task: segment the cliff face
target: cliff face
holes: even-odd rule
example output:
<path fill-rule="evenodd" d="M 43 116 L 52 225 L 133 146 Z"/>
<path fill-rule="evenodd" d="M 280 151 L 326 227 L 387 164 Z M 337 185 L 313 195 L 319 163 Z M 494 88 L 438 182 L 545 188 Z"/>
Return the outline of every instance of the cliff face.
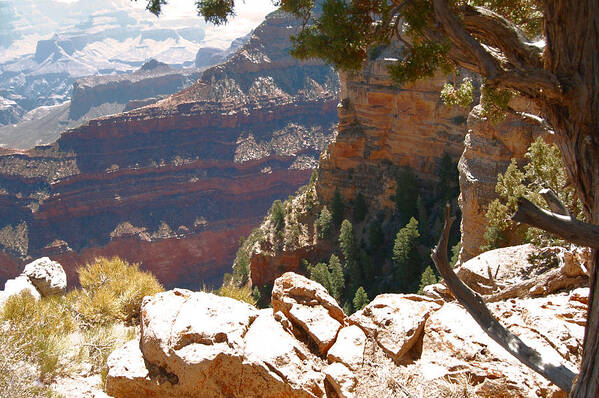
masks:
<path fill-rule="evenodd" d="M 342 76 L 341 103 L 339 107 L 339 133 L 335 143 L 329 146 L 328 151 L 322 158 L 319 167 L 319 196 L 327 202 L 331 199 L 335 189 L 339 189 L 344 199 L 352 199 L 360 191 L 375 208 L 393 208 L 394 204 L 390 198 L 396 192 L 396 171 L 402 166 L 410 166 L 416 174 L 422 194 L 432 194 L 438 181 L 441 159 L 446 152 L 456 162 L 462 152 L 465 129 L 465 112 L 457 107 L 448 107 L 440 100 L 439 93 L 447 79 L 441 76 L 400 87 L 392 82 L 387 72 L 387 65 L 391 56 L 397 58 L 397 49 L 389 48 L 374 61 L 368 62 L 359 74 Z"/>
<path fill-rule="evenodd" d="M 288 37 L 298 26 L 296 20 L 277 12 L 268 16 L 245 45 L 226 63 L 206 71 L 197 83 L 181 92 L 151 105 L 122 114 L 93 120 L 78 128 L 67 131 L 55 144 L 25 152 L 7 151 L 0 159 L 0 185 L 3 189 L 1 212 L 7 237 L 0 240 L 6 252 L 16 257 L 47 255 L 63 264 L 69 277 L 73 278 L 75 265 L 100 255 L 117 255 L 131 261 L 141 262 L 144 269 L 152 270 L 166 286 L 199 287 L 202 281 L 217 281 L 230 267 L 239 238 L 258 224 L 273 200 L 289 195 L 306 182 L 320 152 L 332 137 L 337 122 L 338 82 L 334 70 L 319 63 L 300 63 L 287 55 Z"/>
<path fill-rule="evenodd" d="M 475 106 L 468 116 L 468 131 L 464 143 L 464 150 L 458 166 L 460 186 L 460 197 L 459 202 L 462 213 L 461 229 L 462 233 L 462 250 L 460 254 L 460 263 L 476 256 L 483 251 L 479 248 L 486 244 L 484 234 L 488 226 L 488 222 L 485 216 L 489 204 L 498 196 L 495 190 L 498 174 L 505 172 L 512 158 L 521 160 L 532 142 L 539 136 L 543 136 L 546 141 L 550 141 L 551 137 L 546 134 L 537 122 L 532 118 L 525 119 L 515 113 L 509 113 L 504 121 L 496 124 L 490 122 L 481 116 L 481 106 Z M 528 113 L 535 112 L 531 105 L 520 100 L 514 100 L 510 105 L 516 109 Z M 510 242 L 508 237 L 508 243 L 514 243 L 518 241 Z"/>

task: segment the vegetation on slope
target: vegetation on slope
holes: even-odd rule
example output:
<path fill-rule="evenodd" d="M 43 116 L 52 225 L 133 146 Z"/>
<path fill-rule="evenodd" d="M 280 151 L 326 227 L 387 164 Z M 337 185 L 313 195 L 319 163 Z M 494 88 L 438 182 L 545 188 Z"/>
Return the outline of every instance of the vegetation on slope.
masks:
<path fill-rule="evenodd" d="M 73 290 L 66 295 L 45 297 L 37 301 L 28 292 L 9 297 L 0 310 L 0 325 L 2 329 L 0 336 L 0 397 L 53 396 L 49 386 L 56 377 L 71 374 L 85 363 L 90 365 L 93 373 L 105 375 L 107 357 L 116 348 L 136 336 L 141 302 L 144 296 L 151 295 L 164 290 L 152 274 L 138 270 L 138 264 L 130 264 L 118 258 L 99 258 L 78 270 L 81 288 Z"/>

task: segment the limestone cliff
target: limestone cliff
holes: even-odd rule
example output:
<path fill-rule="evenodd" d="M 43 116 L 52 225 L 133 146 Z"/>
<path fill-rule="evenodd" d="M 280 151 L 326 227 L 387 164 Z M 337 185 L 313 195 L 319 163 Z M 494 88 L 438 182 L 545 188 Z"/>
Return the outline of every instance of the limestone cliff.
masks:
<path fill-rule="evenodd" d="M 69 278 L 73 278 L 75 266 L 93 257 L 118 255 L 130 261 L 141 262 L 143 268 L 150 270 L 167 286 L 200 287 L 203 281 L 217 281 L 231 264 L 239 238 L 256 226 L 274 199 L 286 197 L 306 182 L 320 152 L 333 136 L 337 122 L 338 82 L 336 72 L 319 62 L 299 62 L 288 56 L 289 34 L 298 29 L 298 22 L 283 13 L 275 12 L 267 17 L 244 46 L 224 64 L 205 71 L 197 83 L 181 92 L 151 105 L 125 113 L 93 120 L 80 127 L 66 131 L 56 143 L 25 152 L 5 150 L 0 159 L 1 213 L 0 240 L 6 253 L 20 259 L 45 254 L 64 265 Z"/>

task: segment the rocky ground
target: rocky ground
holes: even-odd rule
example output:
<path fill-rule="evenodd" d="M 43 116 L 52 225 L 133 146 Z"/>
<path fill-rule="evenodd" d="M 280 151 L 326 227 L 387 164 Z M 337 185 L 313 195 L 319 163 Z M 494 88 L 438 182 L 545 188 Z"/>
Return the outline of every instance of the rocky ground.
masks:
<path fill-rule="evenodd" d="M 177 289 L 146 298 L 142 305 L 140 338 L 113 352 L 108 360 L 107 394 L 119 398 L 146 396 L 165 397 L 516 397 L 566 397 L 565 393 L 521 364 L 488 337 L 463 308 L 454 301 L 442 285 L 429 287 L 427 295 L 380 294 L 361 311 L 347 316 L 322 286 L 295 273 L 287 273 L 276 279 L 272 295 L 272 308 L 258 310 L 248 304 L 202 292 Z M 467 262 L 457 271 L 474 290 L 484 290 L 492 311 L 507 328 L 541 353 L 546 361 L 559 363 L 576 372 L 580 359 L 588 296 L 584 251 L 579 250 L 547 249 L 538 257 L 547 260 L 530 264 L 532 247 L 526 245 L 487 252 Z M 553 288 L 539 289 L 549 279 Z"/>

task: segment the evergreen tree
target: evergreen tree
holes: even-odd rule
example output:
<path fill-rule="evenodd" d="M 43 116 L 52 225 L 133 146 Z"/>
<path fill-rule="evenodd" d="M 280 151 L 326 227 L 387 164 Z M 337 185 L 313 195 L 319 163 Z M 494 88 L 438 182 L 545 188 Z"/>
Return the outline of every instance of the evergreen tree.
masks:
<path fill-rule="evenodd" d="M 279 200 L 274 200 L 271 210 L 271 221 L 274 227 L 275 231 L 282 231 L 285 226 L 285 213 L 282 202 Z"/>
<path fill-rule="evenodd" d="M 362 286 L 360 286 L 356 291 L 355 295 L 353 299 L 353 305 L 354 311 L 359 311 L 365 307 L 369 302 L 369 300 L 366 292 Z"/>
<path fill-rule="evenodd" d="M 316 221 L 317 230 L 318 238 L 321 239 L 326 239 L 330 236 L 331 230 L 332 215 L 331 214 L 326 206 L 323 207 Z"/>
<path fill-rule="evenodd" d="M 342 299 L 342 294 L 345 287 L 345 281 L 342 266 L 340 261 L 338 257 L 332 254 L 330 258 L 329 263 L 331 295 L 340 303 Z"/>
<path fill-rule="evenodd" d="M 401 169 L 398 177 L 396 195 L 395 194 L 396 209 L 399 214 L 400 224 L 406 224 L 410 218 L 418 216 L 417 208 L 418 188 L 418 183 L 416 175 L 410 167 L 405 167 Z"/>
<path fill-rule="evenodd" d="M 331 205 L 332 218 L 334 225 L 338 227 L 341 223 L 343 219 L 344 211 L 344 206 L 342 198 L 340 193 L 338 189 L 336 189 L 333 196 L 332 200 Z"/>
<path fill-rule="evenodd" d="M 426 286 L 434 284 L 438 282 L 438 279 L 430 266 L 427 266 L 421 276 L 417 294 L 423 294 L 423 290 Z"/>
<path fill-rule="evenodd" d="M 318 173 L 317 169 L 314 169 L 311 175 L 310 181 L 309 184 L 310 186 L 314 186 L 318 178 Z"/>
<path fill-rule="evenodd" d="M 317 263 L 316 265 L 307 267 L 309 268 L 310 279 L 317 282 L 327 289 L 328 292 L 331 293 L 331 276 L 327 264 L 323 263 Z"/>
<path fill-rule="evenodd" d="M 360 193 L 359 192 L 354 201 L 353 214 L 353 216 L 354 222 L 359 223 L 363 221 L 367 213 L 367 204 L 364 196 Z"/>
<path fill-rule="evenodd" d="M 397 233 L 394 243 L 392 258 L 395 282 L 398 284 L 399 291 L 404 292 L 412 292 L 416 290 L 417 286 L 415 286 L 421 273 L 420 259 L 418 254 L 417 247 L 419 235 L 418 228 L 418 221 L 412 217 L 408 224 Z"/>
<path fill-rule="evenodd" d="M 345 260 L 346 264 L 347 264 L 356 260 L 356 252 L 357 250 L 354 238 L 353 230 L 353 226 L 349 220 L 343 220 L 340 231 L 339 238 L 339 244 Z"/>
<path fill-rule="evenodd" d="M 368 244 L 370 251 L 376 251 L 384 242 L 384 236 L 381 224 L 378 220 L 374 220 L 368 224 Z"/>

